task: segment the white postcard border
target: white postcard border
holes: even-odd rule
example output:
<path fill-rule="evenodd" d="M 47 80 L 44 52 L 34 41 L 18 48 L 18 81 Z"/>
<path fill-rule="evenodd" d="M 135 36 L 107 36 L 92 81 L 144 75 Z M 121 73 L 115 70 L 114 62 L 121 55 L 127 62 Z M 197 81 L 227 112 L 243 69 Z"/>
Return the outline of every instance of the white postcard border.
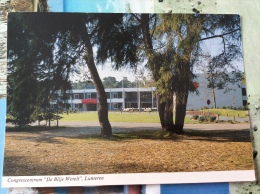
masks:
<path fill-rule="evenodd" d="M 218 171 L 196 172 L 186 172 L 164 173 L 142 173 L 120 174 L 101 174 L 81 175 L 77 175 L 47 176 L 4 176 L 2 179 L 2 187 L 6 188 L 23 187 L 60 187 L 64 186 L 68 187 L 73 186 L 90 186 L 113 185 L 131 185 L 154 184 L 175 184 L 196 183 L 229 182 L 251 182 L 255 181 L 255 170 L 237 170 L 235 171 Z"/>

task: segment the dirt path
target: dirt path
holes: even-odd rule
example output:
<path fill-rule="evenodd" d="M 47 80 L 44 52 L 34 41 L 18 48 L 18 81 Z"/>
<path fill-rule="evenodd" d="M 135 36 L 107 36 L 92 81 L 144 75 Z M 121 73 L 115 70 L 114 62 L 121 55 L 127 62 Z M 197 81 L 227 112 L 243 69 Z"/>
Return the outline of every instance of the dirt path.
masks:
<path fill-rule="evenodd" d="M 74 137 L 80 135 L 92 135 L 100 133 L 100 127 L 98 122 L 59 122 L 60 129 L 51 130 L 33 131 L 28 131 L 29 133 L 33 133 L 37 134 L 41 136 L 44 135 L 47 137 L 66 137 L 70 136 Z M 248 131 L 250 127 L 249 123 L 238 124 L 234 124 L 226 123 L 224 124 L 185 124 L 184 129 L 187 132 L 196 130 L 197 131 Z M 121 133 L 134 132 L 144 130 L 160 130 L 161 128 L 160 124 L 156 123 L 133 123 L 115 122 L 111 122 L 113 133 Z M 23 134 L 23 132 L 20 132 L 16 135 Z M 8 136 L 9 133 L 5 134 Z"/>
<path fill-rule="evenodd" d="M 184 131 L 196 130 L 197 131 L 216 131 L 221 130 L 232 131 L 236 130 L 240 131 L 243 130 L 247 130 L 251 129 L 249 123 L 241 123 L 237 124 L 226 123 L 222 124 L 185 124 L 184 129 Z M 111 122 L 113 133 L 126 132 L 132 132 L 142 130 L 156 130 L 161 129 L 161 125 L 158 123 L 135 123 L 115 122 Z M 75 132 L 80 134 L 85 132 L 90 134 L 99 133 L 100 131 L 99 123 L 97 122 L 59 122 L 60 126 L 71 127 L 77 127 L 81 129 L 77 132 L 75 130 Z"/>

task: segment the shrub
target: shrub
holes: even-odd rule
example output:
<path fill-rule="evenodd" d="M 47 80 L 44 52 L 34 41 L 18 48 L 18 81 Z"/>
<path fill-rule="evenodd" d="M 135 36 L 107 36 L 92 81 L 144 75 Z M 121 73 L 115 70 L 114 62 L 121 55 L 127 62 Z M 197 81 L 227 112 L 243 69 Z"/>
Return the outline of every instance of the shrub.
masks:
<path fill-rule="evenodd" d="M 200 118 L 199 116 L 199 121 L 202 122 L 204 122 L 206 120 L 205 116 L 201 116 Z"/>
<path fill-rule="evenodd" d="M 247 105 L 245 106 L 243 106 L 243 110 L 249 110 Z"/>
<path fill-rule="evenodd" d="M 199 121 L 202 122 L 207 121 L 214 122 L 216 120 L 216 116 L 212 116 L 208 115 L 209 116 L 203 116 L 199 117 Z M 194 116 L 195 116 L 195 115 L 194 114 Z"/>
<path fill-rule="evenodd" d="M 196 120 L 199 118 L 199 115 L 193 115 L 193 117 L 192 118 Z"/>
<path fill-rule="evenodd" d="M 216 116 L 209 116 L 210 123 L 211 122 L 217 121 L 216 120 Z"/>

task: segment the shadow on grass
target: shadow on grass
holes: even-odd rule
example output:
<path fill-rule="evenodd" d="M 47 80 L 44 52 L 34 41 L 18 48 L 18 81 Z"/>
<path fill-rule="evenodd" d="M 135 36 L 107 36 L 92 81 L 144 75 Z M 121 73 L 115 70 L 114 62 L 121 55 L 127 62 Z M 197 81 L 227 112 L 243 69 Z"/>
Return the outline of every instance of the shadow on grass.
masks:
<path fill-rule="evenodd" d="M 237 130 L 202 130 L 198 130 L 186 129 L 184 134 L 180 135 L 175 134 L 171 133 L 158 129 L 152 129 L 148 127 L 143 127 L 141 128 L 133 127 L 130 132 L 129 129 L 125 130 L 121 127 L 122 128 L 114 128 L 112 137 L 108 139 L 104 139 L 100 134 L 100 126 L 72 127 L 55 127 L 33 126 L 29 126 L 21 129 L 12 127 L 7 127 L 6 132 L 22 132 L 30 134 L 37 134 L 37 137 L 18 137 L 23 139 L 20 140 L 32 140 L 37 142 L 56 143 L 64 144 L 65 143 L 54 138 L 62 137 L 72 139 L 92 140 L 96 139 L 112 141 L 125 141 L 135 139 L 145 139 L 167 141 L 173 141 L 196 140 L 206 141 L 223 142 L 251 142 L 250 133 L 249 129 Z"/>
<path fill-rule="evenodd" d="M 61 129 L 65 129 L 67 127 L 61 126 L 60 127 L 54 126 L 43 126 L 45 125 L 38 126 L 34 126 L 26 125 L 28 126 L 24 126 L 20 129 L 21 128 L 14 126 L 16 127 L 11 127 L 7 126 L 6 128 L 6 132 L 22 132 L 37 133 L 41 131 L 48 131 Z"/>
<path fill-rule="evenodd" d="M 210 141 L 229 142 L 251 142 L 250 133 L 251 132 L 247 129 L 243 129 L 245 130 L 222 130 L 204 131 L 199 131 L 193 130 L 195 131 L 189 130 L 185 132 L 185 133 L 189 140 L 193 140 L 191 139 L 197 140 Z"/>
<path fill-rule="evenodd" d="M 122 133 L 114 134 L 114 137 L 118 139 L 118 140 L 137 139 L 147 139 L 162 140 L 167 141 L 171 140 L 174 141 L 195 140 L 207 141 L 222 142 L 249 142 L 251 141 L 250 137 L 250 133 L 249 130 L 231 131 L 232 130 L 225 131 L 221 130 L 215 131 L 188 131 L 181 135 L 173 134 L 165 131 L 159 130 L 157 131 L 142 131 L 138 132 Z"/>

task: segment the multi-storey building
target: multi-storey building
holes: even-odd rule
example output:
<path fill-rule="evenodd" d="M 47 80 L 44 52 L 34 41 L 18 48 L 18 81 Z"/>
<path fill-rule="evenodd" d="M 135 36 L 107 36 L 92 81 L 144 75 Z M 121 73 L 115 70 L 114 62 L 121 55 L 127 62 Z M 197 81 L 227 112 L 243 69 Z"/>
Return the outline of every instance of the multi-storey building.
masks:
<path fill-rule="evenodd" d="M 105 89 L 109 111 L 130 110 L 140 111 L 157 110 L 158 104 L 156 92 L 156 87 L 140 88 L 136 88 L 109 88 Z M 64 105 L 64 109 L 68 110 L 91 111 L 96 111 L 98 108 L 98 98 L 96 89 L 93 87 L 89 89 L 86 85 L 85 89 L 71 90 L 68 94 L 66 102 Z M 218 90 L 216 89 L 215 93 L 216 105 L 218 108 L 229 107 L 241 108 L 247 105 L 246 90 L 245 86 L 239 82 L 235 84 L 228 84 L 228 88 L 231 88 L 228 92 L 224 89 Z M 213 107 L 213 102 L 212 89 L 208 88 L 206 79 L 201 76 L 197 79 L 199 84 L 198 91 L 200 93 L 189 93 L 187 105 L 187 110 L 196 110 L 200 109 L 204 107 Z M 207 103 L 208 99 L 211 103 L 208 105 Z"/>
<path fill-rule="evenodd" d="M 153 109 L 157 109 L 157 98 L 155 92 L 157 88 L 151 87 L 149 88 L 109 88 L 105 89 L 109 111 L 126 110 L 130 109 L 143 111 L 143 110 L 148 108 L 152 110 Z M 87 111 L 96 111 L 98 108 L 98 103 L 99 103 L 96 89 L 91 89 L 87 88 L 85 89 L 75 90 L 71 90 L 68 98 L 64 106 L 64 108 L 72 110 Z"/>

